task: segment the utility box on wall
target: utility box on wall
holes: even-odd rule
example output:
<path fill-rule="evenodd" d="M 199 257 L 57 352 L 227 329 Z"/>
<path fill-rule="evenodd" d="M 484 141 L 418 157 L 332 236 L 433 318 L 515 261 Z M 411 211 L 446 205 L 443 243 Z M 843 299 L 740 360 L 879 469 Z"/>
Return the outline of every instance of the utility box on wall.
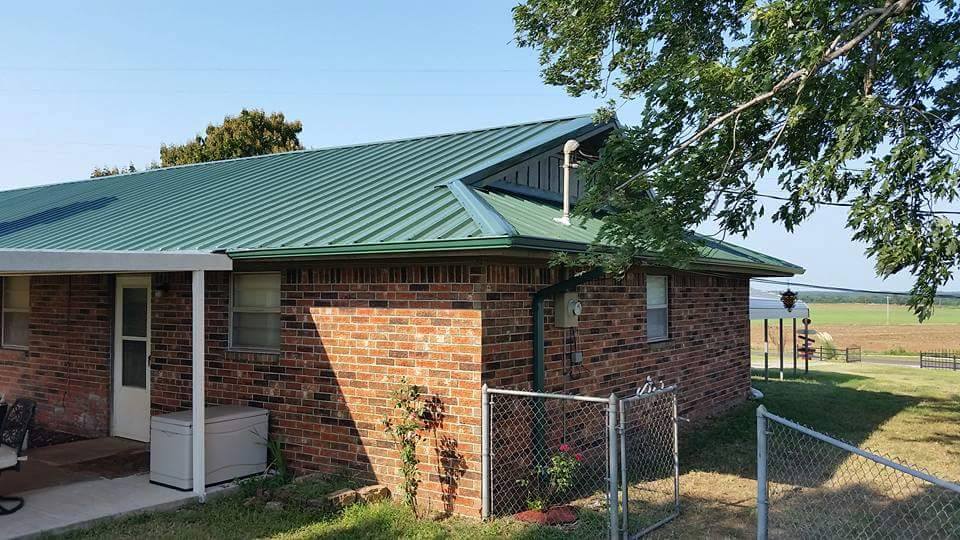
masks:
<path fill-rule="evenodd" d="M 578 320 L 582 310 L 582 305 L 579 300 L 576 292 L 565 292 L 557 295 L 555 299 L 555 322 L 557 327 L 566 328 L 574 327 L 578 326 Z"/>

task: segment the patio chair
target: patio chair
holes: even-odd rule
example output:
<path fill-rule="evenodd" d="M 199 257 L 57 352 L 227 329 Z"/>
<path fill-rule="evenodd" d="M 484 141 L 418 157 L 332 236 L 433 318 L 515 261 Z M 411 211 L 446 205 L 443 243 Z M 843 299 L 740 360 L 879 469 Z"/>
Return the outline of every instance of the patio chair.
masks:
<path fill-rule="evenodd" d="M 0 473 L 7 471 L 19 471 L 21 464 L 26 458 L 22 456 L 25 439 L 34 419 L 37 404 L 32 400 L 26 399 L 17 399 L 9 409 L 0 427 Z M 24 501 L 22 497 L 12 497 L 0 496 L 0 515 L 6 515 L 14 513 L 23 507 Z"/>

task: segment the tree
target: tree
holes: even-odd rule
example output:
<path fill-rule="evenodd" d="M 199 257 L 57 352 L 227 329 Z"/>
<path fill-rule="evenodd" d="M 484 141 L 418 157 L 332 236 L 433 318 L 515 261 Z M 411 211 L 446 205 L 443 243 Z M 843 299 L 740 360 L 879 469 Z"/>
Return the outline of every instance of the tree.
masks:
<path fill-rule="evenodd" d="M 160 151 L 162 167 L 268 154 L 303 149 L 297 135 L 303 130 L 300 121 L 287 121 L 282 113 L 272 113 L 268 115 L 262 110 L 256 109 L 251 110 L 243 109 L 238 116 L 226 116 L 221 125 L 208 125 L 204 135 L 197 135 L 195 139 L 182 145 L 162 145 Z"/>
<path fill-rule="evenodd" d="M 111 167 L 106 166 L 102 167 L 97 167 L 90 173 L 90 178 L 96 178 L 136 172 L 136 167 L 131 163 L 127 167 L 122 169 L 115 166 Z"/>
<path fill-rule="evenodd" d="M 758 180 L 773 179 L 786 196 L 771 217 L 791 231 L 824 204 L 848 206 L 847 226 L 876 261 L 876 271 L 882 278 L 906 270 L 915 277 L 910 303 L 921 321 L 930 316 L 936 291 L 949 280 L 960 261 L 960 231 L 947 207 L 958 198 L 958 134 L 960 106 L 960 13 L 956 1 L 882 0 L 590 0 L 529 0 L 513 9 L 518 45 L 537 49 L 545 83 L 565 87 L 570 94 L 615 97 L 598 114 L 604 118 L 625 101 L 636 100 L 641 109 L 639 124 L 625 127 L 612 136 L 598 161 L 584 169 L 590 188 L 576 210 L 581 213 L 605 212 L 600 242 L 618 246 L 613 254 L 594 249 L 583 258 L 621 271 L 643 253 L 660 252 L 665 263 L 683 266 L 698 252 L 698 240 L 688 232 L 705 222 L 716 221 L 722 234 L 746 235 L 764 214 Z"/>

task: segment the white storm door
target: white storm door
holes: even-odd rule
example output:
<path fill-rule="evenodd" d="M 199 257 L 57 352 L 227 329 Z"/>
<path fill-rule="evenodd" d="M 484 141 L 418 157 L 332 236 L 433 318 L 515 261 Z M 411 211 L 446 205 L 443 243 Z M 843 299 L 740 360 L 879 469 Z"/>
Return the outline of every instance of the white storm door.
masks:
<path fill-rule="evenodd" d="M 151 346 L 150 341 L 150 316 L 151 276 L 118 275 L 116 280 L 114 346 L 112 435 L 147 442 L 150 438 L 150 377 L 149 358 Z"/>

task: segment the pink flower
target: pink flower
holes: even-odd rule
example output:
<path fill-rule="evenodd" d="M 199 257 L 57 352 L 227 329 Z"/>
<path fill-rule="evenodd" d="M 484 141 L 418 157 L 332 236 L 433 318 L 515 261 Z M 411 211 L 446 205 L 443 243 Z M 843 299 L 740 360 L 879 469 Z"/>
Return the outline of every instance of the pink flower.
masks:
<path fill-rule="evenodd" d="M 580 462 L 581 461 L 583 460 L 583 457 L 581 453 L 576 453 L 574 457 L 576 461 Z"/>
<path fill-rule="evenodd" d="M 565 443 L 560 445 L 559 450 L 562 452 L 567 452 L 570 450 L 570 446 L 567 444 Z"/>

